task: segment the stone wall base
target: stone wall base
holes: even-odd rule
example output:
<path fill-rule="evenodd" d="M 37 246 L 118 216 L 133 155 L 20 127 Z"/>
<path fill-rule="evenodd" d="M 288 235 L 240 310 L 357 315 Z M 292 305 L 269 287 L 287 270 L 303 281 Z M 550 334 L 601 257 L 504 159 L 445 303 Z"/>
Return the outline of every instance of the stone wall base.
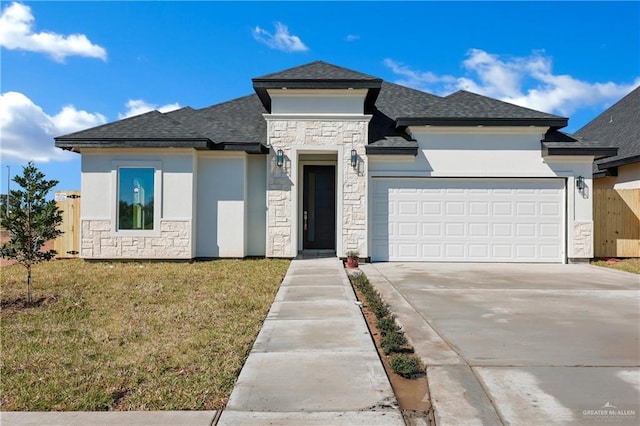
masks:
<path fill-rule="evenodd" d="M 81 240 L 80 257 L 88 259 L 188 259 L 192 258 L 191 235 L 191 221 L 160 221 L 160 236 L 113 236 L 111 232 L 111 222 L 107 220 L 81 220 Z"/>

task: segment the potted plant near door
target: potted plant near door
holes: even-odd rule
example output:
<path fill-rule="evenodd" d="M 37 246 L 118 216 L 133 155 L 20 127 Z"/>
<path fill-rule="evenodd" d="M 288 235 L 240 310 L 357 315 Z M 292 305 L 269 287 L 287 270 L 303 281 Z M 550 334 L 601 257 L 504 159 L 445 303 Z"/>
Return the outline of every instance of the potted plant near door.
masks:
<path fill-rule="evenodd" d="M 347 267 L 352 268 L 358 268 L 359 252 L 356 250 L 350 250 L 346 252 L 347 263 Z"/>

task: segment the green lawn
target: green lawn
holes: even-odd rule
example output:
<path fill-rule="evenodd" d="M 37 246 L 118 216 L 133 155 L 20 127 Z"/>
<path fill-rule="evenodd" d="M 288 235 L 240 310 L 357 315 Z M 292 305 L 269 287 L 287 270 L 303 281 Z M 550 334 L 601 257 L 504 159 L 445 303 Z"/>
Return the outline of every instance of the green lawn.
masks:
<path fill-rule="evenodd" d="M 598 266 L 610 268 L 624 271 L 633 273 L 640 274 L 640 258 L 631 258 L 629 259 L 622 259 L 619 261 L 614 261 L 608 262 L 605 260 L 601 260 L 593 261 L 592 264 Z"/>
<path fill-rule="evenodd" d="M 25 270 L 20 264 L 2 268 L 0 280 L 2 307 L 0 314 L 1 342 L 1 370 L 0 393 L 2 410 L 52 411 L 79 410 L 209 410 L 224 407 L 289 264 L 288 260 L 222 260 L 191 263 L 135 263 L 87 262 L 79 260 L 54 261 L 36 266 L 33 272 L 34 300 L 42 300 L 38 307 L 21 307 L 15 300 L 26 295 Z"/>

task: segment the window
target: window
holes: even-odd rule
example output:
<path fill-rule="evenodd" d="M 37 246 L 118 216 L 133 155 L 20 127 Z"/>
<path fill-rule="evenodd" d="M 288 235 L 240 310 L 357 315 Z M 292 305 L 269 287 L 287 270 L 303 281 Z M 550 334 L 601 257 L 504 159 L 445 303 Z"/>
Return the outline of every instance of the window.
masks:
<path fill-rule="evenodd" d="M 155 169 L 151 167 L 146 168 L 140 167 L 120 167 L 118 171 L 118 230 L 154 230 L 154 213 Z"/>

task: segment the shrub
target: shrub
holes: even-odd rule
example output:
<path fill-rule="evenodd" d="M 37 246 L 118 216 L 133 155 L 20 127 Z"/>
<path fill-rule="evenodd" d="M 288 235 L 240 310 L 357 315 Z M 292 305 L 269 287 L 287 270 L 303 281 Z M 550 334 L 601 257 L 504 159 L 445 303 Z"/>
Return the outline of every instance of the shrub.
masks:
<path fill-rule="evenodd" d="M 392 352 L 398 352 L 402 351 L 403 347 L 407 342 L 407 341 L 404 335 L 396 331 L 384 335 L 381 340 L 381 345 L 384 351 L 387 355 Z"/>
<path fill-rule="evenodd" d="M 419 359 L 416 355 L 412 354 L 398 354 L 392 358 L 390 364 L 394 372 L 399 375 L 406 378 L 414 378 L 420 375 L 424 372 L 422 365 Z"/>
<path fill-rule="evenodd" d="M 383 318 L 391 314 L 388 305 L 380 299 L 380 298 L 376 293 L 376 297 L 374 297 L 372 301 L 370 298 L 368 306 L 378 319 Z"/>
<path fill-rule="evenodd" d="M 400 330 L 393 317 L 389 317 L 378 318 L 376 325 L 379 331 L 384 335 L 386 334 L 400 331 Z"/>

